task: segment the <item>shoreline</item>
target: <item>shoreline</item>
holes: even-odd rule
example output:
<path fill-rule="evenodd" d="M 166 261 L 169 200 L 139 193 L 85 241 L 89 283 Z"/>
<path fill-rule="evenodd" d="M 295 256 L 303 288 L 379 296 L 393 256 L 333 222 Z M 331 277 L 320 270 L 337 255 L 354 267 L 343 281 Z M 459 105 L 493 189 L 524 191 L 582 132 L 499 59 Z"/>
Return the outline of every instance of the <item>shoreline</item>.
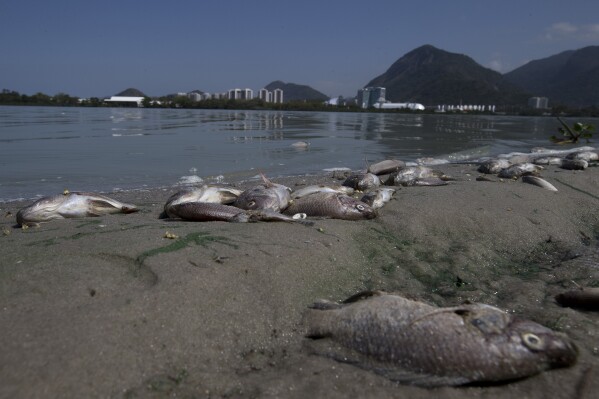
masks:
<path fill-rule="evenodd" d="M 373 220 L 359 221 L 316 219 L 313 227 L 284 223 L 245 223 L 168 221 L 157 219 L 167 198 L 179 188 L 114 193 L 109 196 L 141 206 L 136 214 L 60 220 L 25 230 L 14 228 L 16 211 L 31 201 L 2 203 L 2 248 L 0 296 L 3 305 L 0 322 L 4 326 L 0 392 L 1 397 L 168 397 L 172 396 L 233 397 L 413 397 L 475 398 L 480 397 L 589 397 L 599 386 L 599 349 L 596 343 L 599 314 L 557 306 L 552 296 L 574 286 L 599 285 L 599 267 L 595 257 L 599 225 L 599 167 L 575 172 L 549 167 L 541 174 L 560 190 L 554 193 L 520 181 L 478 181 L 475 165 L 436 165 L 457 180 L 444 187 L 401 187 Z M 451 306 L 467 300 L 489 304 L 569 334 L 580 350 L 577 366 L 550 371 L 519 381 L 490 386 L 427 389 L 400 385 L 368 371 L 308 352 L 301 318 L 307 306 L 319 298 L 340 301 L 360 291 L 373 289 L 394 292 L 440 306 Z M 271 178 L 275 182 L 294 188 L 309 184 L 342 182 L 329 175 Z M 179 237 L 175 239 L 164 238 L 167 231 Z M 234 183 L 242 188 L 254 182 Z"/>

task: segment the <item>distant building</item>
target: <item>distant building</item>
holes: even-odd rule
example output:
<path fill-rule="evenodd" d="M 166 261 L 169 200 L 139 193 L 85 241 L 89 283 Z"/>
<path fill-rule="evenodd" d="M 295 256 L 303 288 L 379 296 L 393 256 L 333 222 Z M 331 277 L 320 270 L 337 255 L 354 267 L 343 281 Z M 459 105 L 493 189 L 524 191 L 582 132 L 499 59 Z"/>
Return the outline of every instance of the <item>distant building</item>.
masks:
<path fill-rule="evenodd" d="M 273 91 L 273 102 L 276 103 L 283 103 L 283 90 L 278 88 Z"/>
<path fill-rule="evenodd" d="M 528 101 L 528 106 L 534 109 L 548 109 L 548 98 L 546 97 L 530 97 Z"/>
<path fill-rule="evenodd" d="M 386 88 L 382 87 L 367 87 L 358 91 L 357 100 L 358 105 L 360 108 L 367 109 L 373 107 L 378 103 L 386 103 Z"/>
<path fill-rule="evenodd" d="M 241 98 L 241 89 L 230 89 L 228 92 L 228 99 L 233 100 L 240 100 Z"/>
<path fill-rule="evenodd" d="M 237 89 L 232 89 L 228 91 L 228 99 L 235 100 L 249 100 L 253 99 L 253 90 L 252 90 L 248 88 L 244 89 L 240 89 L 236 88 Z"/>
<path fill-rule="evenodd" d="M 202 94 L 201 94 L 197 92 L 191 92 L 187 94 L 187 96 L 190 100 L 195 101 L 197 102 L 202 100 L 203 99 Z"/>
<path fill-rule="evenodd" d="M 253 90 L 247 88 L 241 91 L 241 99 L 245 100 L 249 100 L 253 99 Z"/>
<path fill-rule="evenodd" d="M 377 102 L 372 106 L 379 109 L 408 109 L 414 111 L 424 111 L 425 109 L 424 105 L 419 103 L 401 103 L 381 102 Z"/>
<path fill-rule="evenodd" d="M 117 96 L 113 96 L 109 99 L 105 99 L 104 102 L 115 105 L 120 106 L 130 106 L 143 107 L 143 103 L 144 97 L 139 97 Z"/>
<path fill-rule="evenodd" d="M 333 106 L 337 106 L 342 105 L 343 101 L 343 98 L 340 96 L 336 97 L 333 97 L 323 103 L 326 105 Z"/>
<path fill-rule="evenodd" d="M 264 88 L 261 88 L 259 92 L 259 99 L 265 102 L 273 102 L 273 93 L 270 91 Z"/>

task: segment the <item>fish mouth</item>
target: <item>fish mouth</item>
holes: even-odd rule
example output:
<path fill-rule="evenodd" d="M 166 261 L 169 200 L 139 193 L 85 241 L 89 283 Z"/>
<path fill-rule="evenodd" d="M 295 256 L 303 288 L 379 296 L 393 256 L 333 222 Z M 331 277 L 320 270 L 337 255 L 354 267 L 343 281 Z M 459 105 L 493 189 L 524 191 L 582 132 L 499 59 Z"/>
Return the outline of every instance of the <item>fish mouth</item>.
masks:
<path fill-rule="evenodd" d="M 553 342 L 549 350 L 554 354 L 552 356 L 550 353 L 551 366 L 555 368 L 564 367 L 570 367 L 576 363 L 579 351 L 577 347 L 571 339 L 564 337 L 561 339 Z"/>
<path fill-rule="evenodd" d="M 377 211 L 375 210 L 370 211 L 372 212 L 368 212 L 364 214 L 366 219 L 373 219 L 377 217 L 378 215 Z"/>

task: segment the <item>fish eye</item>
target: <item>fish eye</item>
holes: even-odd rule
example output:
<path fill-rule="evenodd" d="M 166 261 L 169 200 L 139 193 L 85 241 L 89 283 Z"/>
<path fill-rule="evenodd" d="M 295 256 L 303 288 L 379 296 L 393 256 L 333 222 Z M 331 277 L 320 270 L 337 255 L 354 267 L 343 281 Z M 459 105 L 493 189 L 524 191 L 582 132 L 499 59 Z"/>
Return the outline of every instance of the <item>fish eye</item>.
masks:
<path fill-rule="evenodd" d="M 471 324 L 478 328 L 485 326 L 486 323 L 483 320 L 476 318 L 471 321 Z"/>
<path fill-rule="evenodd" d="M 544 348 L 544 343 L 542 339 L 538 336 L 532 333 L 525 333 L 523 334 L 522 335 L 522 339 L 525 346 L 532 350 L 540 350 Z"/>
<path fill-rule="evenodd" d="M 360 211 L 366 210 L 365 209 L 365 207 L 363 205 L 359 204 L 355 206 L 357 207 L 356 208 Z"/>

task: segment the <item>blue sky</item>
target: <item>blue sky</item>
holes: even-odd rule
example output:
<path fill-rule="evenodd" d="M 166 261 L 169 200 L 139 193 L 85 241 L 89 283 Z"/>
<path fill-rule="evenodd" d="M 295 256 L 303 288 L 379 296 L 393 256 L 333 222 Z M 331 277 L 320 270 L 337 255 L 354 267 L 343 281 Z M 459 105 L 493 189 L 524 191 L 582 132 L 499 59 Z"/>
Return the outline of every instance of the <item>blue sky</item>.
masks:
<path fill-rule="evenodd" d="M 62 92 L 81 97 L 113 95 L 129 87 L 135 87 L 152 96 L 195 90 L 222 92 L 235 87 L 257 90 L 274 80 L 308 85 L 330 96 L 352 96 L 371 79 L 379 75 L 404 54 L 424 44 L 431 44 L 443 50 L 468 55 L 482 65 L 505 73 L 531 60 L 548 57 L 563 51 L 599 44 L 599 1 L 595 0 L 444 1 L 320 0 L 270 0 L 170 1 L 0 0 L 0 89 L 15 90 L 26 95 L 41 92 L 51 95 Z"/>

